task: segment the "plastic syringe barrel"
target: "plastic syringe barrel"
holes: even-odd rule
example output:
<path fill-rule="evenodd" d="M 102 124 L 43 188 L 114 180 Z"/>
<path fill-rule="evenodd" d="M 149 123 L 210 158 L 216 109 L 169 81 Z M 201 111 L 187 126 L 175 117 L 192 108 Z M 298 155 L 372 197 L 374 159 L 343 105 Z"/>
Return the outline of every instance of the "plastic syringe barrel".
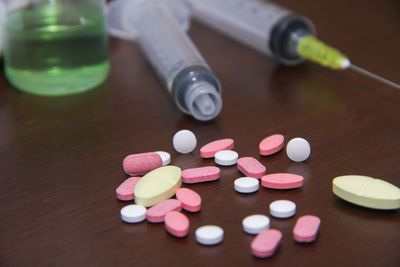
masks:
<path fill-rule="evenodd" d="M 153 67 L 163 81 L 166 87 L 173 96 L 178 107 L 185 113 L 194 116 L 196 119 L 206 121 L 215 118 L 220 112 L 222 105 L 222 100 L 220 96 L 221 88 L 219 82 L 187 35 L 179 26 L 164 7 L 151 0 L 142 1 L 139 7 L 131 11 L 136 13 L 131 16 L 132 22 L 138 33 L 138 41 L 143 51 Z"/>
<path fill-rule="evenodd" d="M 194 11 L 194 17 L 201 22 L 230 37 L 268 56 L 273 57 L 279 62 L 286 65 L 295 65 L 300 63 L 305 60 L 297 53 L 298 43 L 303 37 L 314 33 L 314 27 L 311 21 L 304 17 L 297 15 L 286 9 L 268 1 L 252 0 L 187 0 L 191 4 Z"/>

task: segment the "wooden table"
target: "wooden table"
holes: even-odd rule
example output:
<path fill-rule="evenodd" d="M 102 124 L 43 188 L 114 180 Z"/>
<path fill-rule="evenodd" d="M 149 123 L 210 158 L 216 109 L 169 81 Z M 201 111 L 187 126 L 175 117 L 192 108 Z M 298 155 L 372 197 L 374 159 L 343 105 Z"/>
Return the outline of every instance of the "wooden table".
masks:
<path fill-rule="evenodd" d="M 206 123 L 197 121 L 180 113 L 136 45 L 110 38 L 111 75 L 105 84 L 86 93 L 67 97 L 49 98 L 27 95 L 10 87 L 2 74 L 0 81 L 0 246 L 0 265 L 5 266 L 224 266 L 275 265 L 283 266 L 400 266 L 400 211 L 377 211 L 354 206 L 335 197 L 331 189 L 331 180 L 338 175 L 358 174 L 381 178 L 400 187 L 400 91 L 348 71 L 333 71 L 310 63 L 291 68 L 280 66 L 269 59 L 197 23 L 193 23 L 189 34 L 222 83 L 224 105 L 221 114 L 213 121 Z M 194 214 L 186 213 L 191 223 L 189 236 L 179 240 L 166 233 L 163 224 L 127 224 L 120 221 L 119 211 L 126 203 L 116 200 L 114 189 L 126 178 L 121 167 L 122 160 L 127 154 L 160 150 L 171 152 L 173 164 L 183 169 L 214 164 L 213 160 L 202 160 L 199 155 L 199 147 L 213 140 L 228 137 L 234 138 L 236 151 L 242 156 L 253 156 L 267 166 L 267 173 L 288 172 L 304 175 L 305 182 L 303 188 L 289 191 L 276 191 L 262 188 L 256 193 L 243 195 L 233 191 L 233 180 L 243 175 L 234 167 L 222 167 L 220 181 L 185 186 L 198 192 L 203 198 L 202 211 Z M 399 82 L 400 38 L 399 1 L 348 0 L 326 1 L 309 0 L 299 1 L 282 0 L 277 2 L 315 21 L 319 37 L 349 55 L 354 63 Z M 297 215 L 288 219 L 271 218 L 271 226 L 283 231 L 283 240 L 277 253 L 271 259 L 257 259 L 250 254 L 250 244 L 254 237 L 244 233 L 241 224 L 243 218 L 254 213 L 269 214 L 268 203 L 278 199 L 289 199 L 297 204 Z M 265 137 L 275 133 L 283 133 L 287 141 L 295 137 L 305 137 L 312 145 L 311 157 L 304 163 L 292 163 L 283 151 L 271 157 L 260 157 L 257 144 Z M 319 236 L 315 243 L 303 245 L 294 242 L 291 232 L 297 217 L 312 213 L 323 219 Z M 196 244 L 194 230 L 205 223 L 222 226 L 226 234 L 222 244 L 211 247 Z M 180 155 L 172 149 L 172 137 L 179 129 L 190 129 L 197 135 L 198 146 L 192 154 Z"/>

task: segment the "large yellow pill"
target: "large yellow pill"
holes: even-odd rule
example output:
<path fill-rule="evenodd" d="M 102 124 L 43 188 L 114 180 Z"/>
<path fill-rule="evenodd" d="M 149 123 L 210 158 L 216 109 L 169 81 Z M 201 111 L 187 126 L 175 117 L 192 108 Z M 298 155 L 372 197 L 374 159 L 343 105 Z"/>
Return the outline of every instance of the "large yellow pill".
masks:
<path fill-rule="evenodd" d="M 149 207 L 159 203 L 173 196 L 178 188 L 181 186 L 181 169 L 175 166 L 164 166 L 156 169 L 146 174 L 143 178 L 138 181 L 134 190 L 135 199 L 135 203 L 142 206 Z"/>
<path fill-rule="evenodd" d="M 397 187 L 383 180 L 371 178 L 367 176 L 351 175 L 344 176 L 340 176 L 333 179 L 332 185 L 334 194 L 343 199 L 354 204 L 370 208 L 387 210 L 400 208 L 400 189 Z"/>

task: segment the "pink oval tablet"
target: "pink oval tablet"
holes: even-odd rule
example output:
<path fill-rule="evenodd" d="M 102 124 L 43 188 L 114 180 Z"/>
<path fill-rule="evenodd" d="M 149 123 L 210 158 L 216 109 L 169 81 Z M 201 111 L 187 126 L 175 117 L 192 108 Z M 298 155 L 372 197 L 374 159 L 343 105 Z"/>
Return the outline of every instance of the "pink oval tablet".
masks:
<path fill-rule="evenodd" d="M 181 201 L 180 201 L 176 199 L 170 199 L 163 201 L 150 208 L 146 211 L 146 217 L 149 222 L 155 223 L 159 223 L 164 221 L 166 214 L 172 211 L 181 211 L 182 205 Z"/>
<path fill-rule="evenodd" d="M 238 158 L 237 165 L 238 169 L 245 175 L 249 177 L 258 178 L 259 178 L 265 174 L 266 168 L 266 167 L 262 165 L 259 161 L 252 157 L 243 157 L 239 159 Z"/>
<path fill-rule="evenodd" d="M 213 181 L 219 179 L 220 175 L 220 170 L 218 167 L 212 166 L 208 166 L 204 167 L 194 168 L 183 170 L 182 173 L 182 181 L 185 183 L 198 183 L 202 182 Z"/>
<path fill-rule="evenodd" d="M 316 238 L 319 230 L 320 224 L 321 221 L 319 217 L 311 215 L 307 215 L 299 217 L 293 229 L 293 233 L 294 239 L 298 242 L 305 243 L 309 243 L 315 241 Z"/>
<path fill-rule="evenodd" d="M 278 230 L 274 229 L 269 229 L 261 232 L 254 238 L 251 244 L 251 246 L 252 254 L 257 257 L 263 258 L 268 257 L 273 255 L 277 249 L 280 243 L 282 237 L 282 233 Z"/>
<path fill-rule="evenodd" d="M 142 177 L 131 177 L 127 179 L 121 184 L 119 186 L 116 190 L 116 193 L 117 199 L 124 201 L 134 200 L 134 190 L 137 183 L 141 178 Z"/>
<path fill-rule="evenodd" d="M 272 174 L 266 175 L 261 177 L 261 182 L 262 186 L 269 188 L 276 189 L 292 189 L 300 187 L 303 185 L 303 177 L 299 175 L 287 173 L 274 173 L 276 174 Z"/>
<path fill-rule="evenodd" d="M 187 188 L 179 188 L 176 192 L 176 197 L 182 204 L 182 208 L 188 211 L 193 212 L 197 212 L 200 210 L 201 206 L 201 198 L 199 194 L 192 190 Z"/>
<path fill-rule="evenodd" d="M 129 155 L 124 158 L 123 163 L 123 168 L 126 174 L 131 175 L 140 175 L 145 174 L 155 169 L 163 166 L 162 160 L 160 155 L 154 152 L 147 152 L 149 153 L 131 154 Z"/>
<path fill-rule="evenodd" d="M 165 224 L 167 232 L 176 237 L 183 237 L 187 235 L 189 230 L 189 219 L 182 213 L 177 211 L 173 211 L 166 214 L 165 219 Z"/>
<path fill-rule="evenodd" d="M 271 155 L 276 153 L 282 149 L 284 145 L 284 136 L 280 134 L 274 134 L 276 135 L 272 135 L 265 138 L 260 142 L 259 147 L 260 154 L 264 156 Z"/>
<path fill-rule="evenodd" d="M 215 155 L 218 151 L 227 150 L 232 150 L 234 146 L 234 141 L 235 140 L 227 138 L 229 139 L 222 139 L 211 142 L 203 146 L 200 150 L 200 154 L 202 158 L 211 158 L 215 156 Z"/>

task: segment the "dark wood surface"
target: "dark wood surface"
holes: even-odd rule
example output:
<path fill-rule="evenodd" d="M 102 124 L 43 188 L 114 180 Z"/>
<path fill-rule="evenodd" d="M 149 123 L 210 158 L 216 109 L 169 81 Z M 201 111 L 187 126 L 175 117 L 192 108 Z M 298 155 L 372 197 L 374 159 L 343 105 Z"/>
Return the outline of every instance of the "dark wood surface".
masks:
<path fill-rule="evenodd" d="M 331 180 L 338 175 L 358 174 L 381 178 L 400 187 L 400 91 L 383 85 L 349 71 L 332 71 L 309 63 L 291 68 L 279 66 L 271 60 L 194 22 L 188 32 L 222 83 L 224 105 L 221 114 L 213 122 L 201 123 L 180 113 L 136 45 L 110 38 L 110 57 L 112 69 L 109 79 L 104 85 L 83 94 L 56 98 L 27 95 L 12 88 L 2 75 L 0 79 L 0 265 L 5 266 L 162 266 L 221 266 L 274 265 L 288 266 L 400 266 L 400 211 L 378 211 L 357 207 L 334 197 L 331 188 Z M 126 224 L 120 220 L 119 211 L 126 204 L 116 199 L 114 190 L 126 178 L 120 165 L 126 154 L 160 150 L 172 153 L 172 164 L 183 168 L 214 165 L 213 160 L 201 160 L 198 149 L 209 141 L 228 137 L 235 138 L 235 150 L 242 156 L 254 156 L 267 166 L 267 173 L 290 172 L 303 175 L 306 181 L 301 189 L 289 191 L 275 191 L 262 188 L 254 194 L 242 195 L 233 191 L 233 180 L 241 176 L 236 166 L 223 167 L 220 181 L 186 186 L 201 194 L 203 201 L 202 212 L 187 215 L 191 222 L 188 238 L 177 239 L 167 234 L 162 224 Z M 280 0 L 281 4 L 314 20 L 320 38 L 345 52 L 354 63 L 399 82 L 400 42 L 400 2 L 396 0 L 374 1 L 341 0 L 335 1 L 306 0 L 302 1 Z M 283 240 L 277 253 L 271 259 L 255 259 L 250 252 L 251 236 L 242 232 L 241 219 L 253 213 L 269 214 L 267 206 L 276 199 L 288 199 L 297 203 L 297 214 L 291 219 L 271 219 L 271 226 L 283 231 Z M 282 132 L 287 140 L 299 136 L 309 140 L 312 147 L 311 157 L 304 163 L 292 163 L 283 151 L 271 157 L 261 157 L 258 153 L 258 144 L 265 136 Z M 315 244 L 303 245 L 294 242 L 291 231 L 296 219 L 303 214 L 315 214 L 322 219 L 320 234 Z M 222 226 L 226 234 L 222 244 L 210 248 L 196 244 L 194 230 L 205 223 Z M 191 129 L 198 137 L 198 146 L 192 154 L 180 155 L 172 149 L 172 135 L 180 129 Z"/>

